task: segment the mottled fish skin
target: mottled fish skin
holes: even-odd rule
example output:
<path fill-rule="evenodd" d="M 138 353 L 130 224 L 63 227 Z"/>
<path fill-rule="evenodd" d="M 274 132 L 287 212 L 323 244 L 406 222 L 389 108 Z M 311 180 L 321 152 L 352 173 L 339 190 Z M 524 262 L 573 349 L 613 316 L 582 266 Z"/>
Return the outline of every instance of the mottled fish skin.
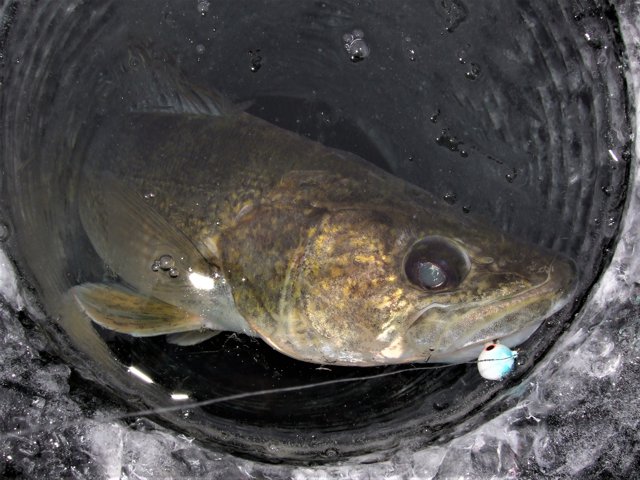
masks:
<path fill-rule="evenodd" d="M 145 198 L 145 203 L 193 243 L 229 283 L 237 310 L 258 336 L 278 350 L 297 359 L 311 362 L 361 366 L 420 361 L 460 362 L 477 356 L 486 340 L 503 339 L 511 347 L 527 338 L 542 320 L 563 306 L 574 290 L 575 270 L 571 261 L 511 238 L 463 216 L 458 216 L 426 192 L 375 167 L 355 155 L 321 145 L 245 113 L 216 116 L 145 113 L 112 119 L 100 128 L 88 152 L 87 177 L 113 176 Z M 439 238 L 462 252 L 469 266 L 461 285 L 432 290 L 417 287 L 407 277 L 404 266 L 408 253 L 424 238 Z"/>

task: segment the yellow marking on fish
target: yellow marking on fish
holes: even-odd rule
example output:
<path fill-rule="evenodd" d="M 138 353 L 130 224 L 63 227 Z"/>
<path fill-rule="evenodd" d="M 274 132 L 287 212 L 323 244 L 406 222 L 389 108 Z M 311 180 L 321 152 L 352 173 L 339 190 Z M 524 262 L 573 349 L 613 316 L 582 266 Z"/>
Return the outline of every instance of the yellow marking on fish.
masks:
<path fill-rule="evenodd" d="M 393 332 L 397 327 L 396 328 L 397 323 L 396 319 L 394 317 L 390 317 L 387 321 L 382 324 L 381 327 L 382 332 L 381 333 L 377 338 L 377 340 L 382 340 L 388 336 L 388 334 Z"/>
<path fill-rule="evenodd" d="M 381 309 L 387 309 L 392 305 L 393 301 L 393 299 L 389 296 L 384 296 L 378 304 L 378 308 Z"/>
<path fill-rule="evenodd" d="M 336 278 L 342 275 L 343 273 L 343 269 L 339 267 L 335 266 L 332 266 L 330 269 L 329 273 L 330 277 L 335 278 Z"/>
<path fill-rule="evenodd" d="M 372 255 L 365 255 L 359 254 L 354 257 L 354 260 L 358 263 L 370 263 L 372 264 L 376 262 L 376 257 Z"/>

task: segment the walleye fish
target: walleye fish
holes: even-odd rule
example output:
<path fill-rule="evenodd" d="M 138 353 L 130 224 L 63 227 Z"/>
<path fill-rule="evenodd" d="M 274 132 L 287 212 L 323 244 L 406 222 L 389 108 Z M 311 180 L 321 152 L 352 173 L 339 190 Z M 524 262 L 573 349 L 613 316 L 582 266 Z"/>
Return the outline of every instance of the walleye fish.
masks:
<path fill-rule="evenodd" d="M 217 106 L 209 114 L 145 112 L 128 114 L 109 119 L 99 127 L 89 148 L 78 192 L 79 213 L 86 236 L 114 278 L 103 283 L 85 283 L 72 288 L 68 296 L 93 322 L 114 331 L 136 336 L 168 335 L 168 341 L 189 346 L 225 330 L 261 338 L 279 352 L 309 363 L 366 366 L 425 361 L 455 363 L 477 358 L 485 343 L 496 340 L 512 348 L 527 339 L 544 319 L 565 305 L 573 292 L 577 275 L 572 260 L 522 242 L 442 206 L 429 193 L 373 166 L 354 154 L 327 147 L 245 113 Z"/>

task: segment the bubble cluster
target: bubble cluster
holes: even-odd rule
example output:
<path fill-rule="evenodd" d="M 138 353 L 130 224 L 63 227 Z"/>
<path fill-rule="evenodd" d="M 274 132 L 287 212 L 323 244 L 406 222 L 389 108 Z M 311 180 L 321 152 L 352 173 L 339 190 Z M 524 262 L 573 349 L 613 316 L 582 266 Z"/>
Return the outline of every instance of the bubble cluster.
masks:
<path fill-rule="evenodd" d="M 153 261 L 151 268 L 154 272 L 162 271 L 166 272 L 170 277 L 175 278 L 179 276 L 179 271 L 176 267 L 174 258 L 171 255 L 165 254 L 159 257 Z"/>
<path fill-rule="evenodd" d="M 203 16 L 205 16 L 209 10 L 210 6 L 210 2 L 206 0 L 200 0 L 197 5 L 197 9 L 199 13 Z"/>
<path fill-rule="evenodd" d="M 461 0 L 441 0 L 435 4 L 438 12 L 445 20 L 445 30 L 451 33 L 464 21 L 465 21 L 468 15 L 468 9 Z"/>
<path fill-rule="evenodd" d="M 458 152 L 463 158 L 468 156 L 467 150 L 462 149 L 463 142 L 457 139 L 457 137 L 450 135 L 447 129 L 443 129 L 440 135 L 436 139 L 437 144 L 444 147 L 453 152 Z"/>
<path fill-rule="evenodd" d="M 362 61 L 370 55 L 370 49 L 364 39 L 364 31 L 356 29 L 349 33 L 345 33 L 342 38 L 344 42 L 345 49 L 349 53 L 351 61 L 355 63 Z"/>

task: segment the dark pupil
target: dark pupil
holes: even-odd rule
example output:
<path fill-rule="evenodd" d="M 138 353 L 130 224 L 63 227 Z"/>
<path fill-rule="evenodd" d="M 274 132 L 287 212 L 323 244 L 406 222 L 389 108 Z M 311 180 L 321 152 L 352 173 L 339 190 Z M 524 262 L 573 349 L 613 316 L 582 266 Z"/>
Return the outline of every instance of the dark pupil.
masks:
<path fill-rule="evenodd" d="M 447 278 L 445 273 L 441 267 L 431 262 L 426 261 L 420 263 L 418 267 L 418 280 L 424 287 L 431 288 L 436 288 L 442 286 L 446 282 Z"/>

